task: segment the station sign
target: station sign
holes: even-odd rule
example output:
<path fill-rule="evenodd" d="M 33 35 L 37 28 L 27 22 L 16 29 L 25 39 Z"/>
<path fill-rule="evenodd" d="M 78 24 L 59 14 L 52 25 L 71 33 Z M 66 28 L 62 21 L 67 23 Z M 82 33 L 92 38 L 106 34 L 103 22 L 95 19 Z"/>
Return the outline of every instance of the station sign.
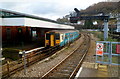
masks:
<path fill-rule="evenodd" d="M 96 55 L 103 55 L 103 51 L 104 45 L 103 43 L 96 43 Z"/>
<path fill-rule="evenodd" d="M 119 54 L 120 54 L 120 45 L 116 45 L 116 53 Z"/>

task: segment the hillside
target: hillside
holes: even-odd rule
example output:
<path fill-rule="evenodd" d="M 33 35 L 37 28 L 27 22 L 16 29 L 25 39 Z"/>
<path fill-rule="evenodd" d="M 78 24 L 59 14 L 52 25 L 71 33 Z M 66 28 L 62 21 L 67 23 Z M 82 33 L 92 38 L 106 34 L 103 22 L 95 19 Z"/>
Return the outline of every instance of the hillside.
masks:
<path fill-rule="evenodd" d="M 80 10 L 80 12 L 84 14 L 84 13 L 88 13 L 92 14 L 90 13 L 94 14 L 95 13 L 96 14 L 97 12 L 97 14 L 101 12 L 105 13 L 106 14 L 111 13 L 115 14 L 113 13 L 117 14 L 115 13 L 120 13 L 120 1 L 118 2 L 100 2 L 96 4 L 94 4 L 90 6 L 84 10 Z M 57 21 L 58 22 L 62 23 L 66 23 L 69 22 L 68 17 L 65 17 L 70 15 L 66 15 L 62 18 L 58 18 Z"/>
<path fill-rule="evenodd" d="M 116 13 L 120 12 L 120 1 L 118 2 L 100 2 L 91 6 L 90 6 L 84 10 L 81 10 L 81 12 L 94 13 L 104 12 L 105 13 Z"/>

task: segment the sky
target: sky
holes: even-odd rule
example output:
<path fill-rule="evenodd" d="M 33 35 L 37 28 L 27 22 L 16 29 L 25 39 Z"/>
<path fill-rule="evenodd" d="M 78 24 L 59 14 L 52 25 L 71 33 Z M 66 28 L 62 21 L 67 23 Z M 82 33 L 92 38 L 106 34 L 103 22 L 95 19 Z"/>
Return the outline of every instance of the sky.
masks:
<path fill-rule="evenodd" d="M 19 12 L 28 14 L 33 15 L 35 15 L 41 17 L 50 19 L 55 20 L 58 18 L 61 18 L 66 15 L 75 10 L 74 9 L 74 8 L 78 8 L 79 10 L 84 9 L 90 6 L 91 5 L 92 5 L 99 2 L 105 1 L 107 0 L 0 0 L 0 7 L 1 9 L 5 9 Z"/>

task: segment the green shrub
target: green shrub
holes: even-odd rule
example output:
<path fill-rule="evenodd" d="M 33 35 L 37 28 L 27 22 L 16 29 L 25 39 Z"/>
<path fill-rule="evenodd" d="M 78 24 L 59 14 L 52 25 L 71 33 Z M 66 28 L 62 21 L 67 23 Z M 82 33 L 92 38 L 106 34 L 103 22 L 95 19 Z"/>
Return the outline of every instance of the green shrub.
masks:
<path fill-rule="evenodd" d="M 8 58 L 14 60 L 18 60 L 19 58 L 19 50 L 17 49 L 8 48 L 4 48 L 2 52 L 3 57 Z"/>
<path fill-rule="evenodd" d="M 116 42 L 117 42 L 117 39 L 113 39 L 112 37 L 108 37 L 107 41 Z"/>

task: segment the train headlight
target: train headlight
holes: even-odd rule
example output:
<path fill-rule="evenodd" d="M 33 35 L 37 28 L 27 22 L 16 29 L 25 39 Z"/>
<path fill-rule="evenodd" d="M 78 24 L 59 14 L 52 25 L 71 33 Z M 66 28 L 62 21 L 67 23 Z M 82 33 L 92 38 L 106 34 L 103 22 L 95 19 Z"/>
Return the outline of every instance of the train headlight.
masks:
<path fill-rule="evenodd" d="M 49 40 L 46 40 L 46 44 L 49 45 Z"/>
<path fill-rule="evenodd" d="M 56 44 L 59 44 L 60 42 L 60 40 L 56 40 Z"/>

